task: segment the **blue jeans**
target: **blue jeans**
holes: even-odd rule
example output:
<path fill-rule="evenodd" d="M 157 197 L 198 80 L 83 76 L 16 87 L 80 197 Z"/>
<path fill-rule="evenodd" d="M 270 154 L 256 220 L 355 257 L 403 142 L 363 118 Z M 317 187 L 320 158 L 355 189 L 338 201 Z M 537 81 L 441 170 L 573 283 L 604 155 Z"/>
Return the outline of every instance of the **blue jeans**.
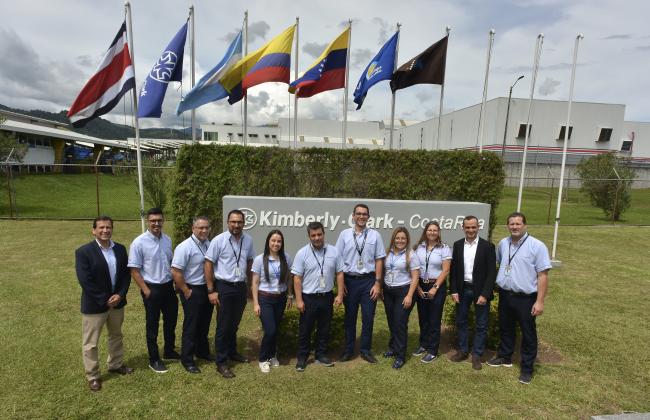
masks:
<path fill-rule="evenodd" d="M 275 297 L 270 297 L 259 295 L 258 300 L 260 307 L 260 318 L 264 334 L 261 343 L 259 357 L 260 362 L 266 361 L 277 356 L 277 336 L 279 327 L 283 317 L 287 300 L 287 294 L 283 293 Z"/>
<path fill-rule="evenodd" d="M 362 276 L 356 277 L 346 275 L 344 276 L 347 293 L 344 298 L 345 314 L 345 352 L 353 354 L 356 338 L 356 329 L 359 306 L 361 306 L 362 323 L 362 327 L 360 343 L 360 353 L 367 353 L 371 351 L 374 318 L 375 314 L 376 304 L 370 297 L 370 292 L 375 282 L 375 273 L 369 273 Z"/>
<path fill-rule="evenodd" d="M 476 331 L 475 331 L 472 354 L 479 357 L 483 355 L 487 341 L 487 333 L 490 305 L 490 301 L 483 305 L 476 304 L 477 297 L 475 297 L 472 289 L 469 285 L 465 285 L 463 292 L 459 294 L 459 302 L 456 309 L 456 322 L 459 350 L 465 353 L 469 353 L 468 340 L 468 317 L 470 306 L 474 303 Z"/>
<path fill-rule="evenodd" d="M 420 332 L 420 336 L 419 340 L 420 346 L 433 355 L 438 355 L 441 333 L 441 323 L 447 288 L 444 282 L 437 291 L 433 299 L 423 299 L 416 293 L 416 298 Z M 433 283 L 424 284 L 420 280 L 420 286 L 423 291 L 431 291 Z"/>

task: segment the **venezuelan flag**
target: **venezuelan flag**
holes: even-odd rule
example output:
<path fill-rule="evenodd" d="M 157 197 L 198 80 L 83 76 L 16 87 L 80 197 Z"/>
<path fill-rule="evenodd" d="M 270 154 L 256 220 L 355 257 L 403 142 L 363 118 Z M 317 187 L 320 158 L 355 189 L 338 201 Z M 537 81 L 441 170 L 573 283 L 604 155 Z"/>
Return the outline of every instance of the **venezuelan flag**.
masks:
<path fill-rule="evenodd" d="M 247 55 L 237 62 L 219 81 L 229 93 L 229 102 L 232 104 L 238 101 L 245 95 L 248 88 L 267 82 L 280 82 L 289 83 L 290 73 L 290 56 L 295 28 L 294 24 L 259 49 Z"/>
<path fill-rule="evenodd" d="M 345 87 L 345 77 L 347 57 L 347 52 L 350 36 L 350 28 L 347 28 L 330 44 L 302 76 L 290 84 L 289 91 L 298 95 L 298 97 L 310 97 L 324 91 L 326 91 Z"/>

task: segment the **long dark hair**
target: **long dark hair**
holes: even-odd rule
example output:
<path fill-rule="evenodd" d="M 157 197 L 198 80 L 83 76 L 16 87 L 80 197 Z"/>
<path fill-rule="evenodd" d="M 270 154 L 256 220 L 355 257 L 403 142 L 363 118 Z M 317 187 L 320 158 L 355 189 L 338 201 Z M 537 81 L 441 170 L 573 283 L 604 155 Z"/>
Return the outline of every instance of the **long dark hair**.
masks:
<path fill-rule="evenodd" d="M 278 251 L 280 262 L 280 277 L 279 282 L 284 283 L 288 280 L 289 274 L 289 268 L 287 263 L 285 254 L 284 249 L 284 236 L 280 230 L 275 229 L 270 231 L 266 238 L 263 259 L 265 278 L 268 283 L 269 281 L 269 264 L 270 248 L 269 243 L 272 236 L 276 234 L 280 236 L 282 240 L 282 243 L 279 251 Z"/>
<path fill-rule="evenodd" d="M 396 251 L 394 244 L 397 233 L 404 233 L 406 237 L 405 255 L 406 267 L 407 273 L 410 268 L 410 254 L 409 250 L 410 242 L 410 235 L 408 230 L 402 226 L 398 226 L 393 232 L 390 241 L 389 245 L 386 251 L 387 254 L 393 253 L 394 249 Z"/>
<path fill-rule="evenodd" d="M 417 243 L 415 243 L 413 249 L 416 250 L 423 242 L 426 248 L 428 248 L 428 241 L 426 235 L 428 228 L 432 225 L 438 226 L 438 241 L 434 244 L 434 248 L 440 247 L 444 246 L 441 235 L 441 228 L 439 222 L 434 220 L 427 223 L 424 228 L 422 233 Z"/>

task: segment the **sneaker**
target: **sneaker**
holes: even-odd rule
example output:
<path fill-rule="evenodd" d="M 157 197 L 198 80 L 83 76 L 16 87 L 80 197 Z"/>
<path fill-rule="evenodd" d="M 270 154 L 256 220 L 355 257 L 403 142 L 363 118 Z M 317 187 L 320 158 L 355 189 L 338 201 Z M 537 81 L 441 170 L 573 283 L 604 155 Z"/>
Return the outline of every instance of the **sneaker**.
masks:
<path fill-rule="evenodd" d="M 304 372 L 304 371 L 306 367 L 306 359 L 300 359 L 300 357 L 297 361 L 295 368 L 297 372 Z"/>
<path fill-rule="evenodd" d="M 431 353 L 427 353 L 422 357 L 421 362 L 424 363 L 430 363 L 437 359 L 437 356 Z"/>
<path fill-rule="evenodd" d="M 262 373 L 269 373 L 270 371 L 271 363 L 268 361 L 262 361 L 264 362 L 259 362 L 259 367 Z"/>
<path fill-rule="evenodd" d="M 271 367 L 279 367 L 280 365 L 280 363 L 277 357 L 272 357 L 269 361 Z"/>
<path fill-rule="evenodd" d="M 404 364 L 405 363 L 403 359 L 399 358 L 396 358 L 392 366 L 392 368 L 397 370 L 401 368 Z"/>
<path fill-rule="evenodd" d="M 489 366 L 496 367 L 512 367 L 512 363 L 511 360 L 503 358 L 504 357 L 495 357 L 495 358 L 488 360 L 487 363 Z"/>
<path fill-rule="evenodd" d="M 334 361 L 333 363 L 328 357 L 324 356 L 316 358 L 315 363 L 318 364 L 328 367 L 330 367 L 334 365 Z"/>
<path fill-rule="evenodd" d="M 413 356 L 418 357 L 419 357 L 427 353 L 426 349 L 421 346 L 418 349 L 412 353 Z"/>
<path fill-rule="evenodd" d="M 450 361 L 455 362 L 460 362 L 466 360 L 468 357 L 468 353 L 460 351 L 458 351 L 450 357 L 449 358 Z"/>
<path fill-rule="evenodd" d="M 476 355 L 472 355 L 472 368 L 475 370 L 481 370 L 482 368 L 481 357 Z"/>
<path fill-rule="evenodd" d="M 360 355 L 362 359 L 371 364 L 375 364 L 379 362 L 378 361 L 374 355 L 370 352 L 361 352 Z"/>
<path fill-rule="evenodd" d="M 385 358 L 391 358 L 396 356 L 395 352 L 389 349 L 389 350 L 384 351 L 382 355 Z"/>
<path fill-rule="evenodd" d="M 530 373 L 524 373 L 522 372 L 519 377 L 519 383 L 527 385 L 531 383 L 532 379 L 532 374 Z"/>
<path fill-rule="evenodd" d="M 159 373 L 166 373 L 168 370 L 164 363 L 160 360 L 156 360 L 158 361 L 151 362 L 150 361 L 149 366 L 154 372 Z"/>

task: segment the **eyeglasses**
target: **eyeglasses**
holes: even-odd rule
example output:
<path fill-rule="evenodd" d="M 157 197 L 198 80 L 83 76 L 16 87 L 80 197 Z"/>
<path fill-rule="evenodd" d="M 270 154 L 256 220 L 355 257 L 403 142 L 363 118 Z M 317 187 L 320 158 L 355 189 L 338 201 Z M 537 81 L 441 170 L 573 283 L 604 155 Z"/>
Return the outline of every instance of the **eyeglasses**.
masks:
<path fill-rule="evenodd" d="M 147 221 L 151 224 L 163 224 L 164 220 L 165 219 L 151 219 Z"/>
<path fill-rule="evenodd" d="M 228 221 L 229 224 L 242 225 L 244 224 L 244 221 Z"/>
<path fill-rule="evenodd" d="M 368 217 L 369 215 L 369 213 L 355 213 L 355 216 L 364 217 Z"/>

